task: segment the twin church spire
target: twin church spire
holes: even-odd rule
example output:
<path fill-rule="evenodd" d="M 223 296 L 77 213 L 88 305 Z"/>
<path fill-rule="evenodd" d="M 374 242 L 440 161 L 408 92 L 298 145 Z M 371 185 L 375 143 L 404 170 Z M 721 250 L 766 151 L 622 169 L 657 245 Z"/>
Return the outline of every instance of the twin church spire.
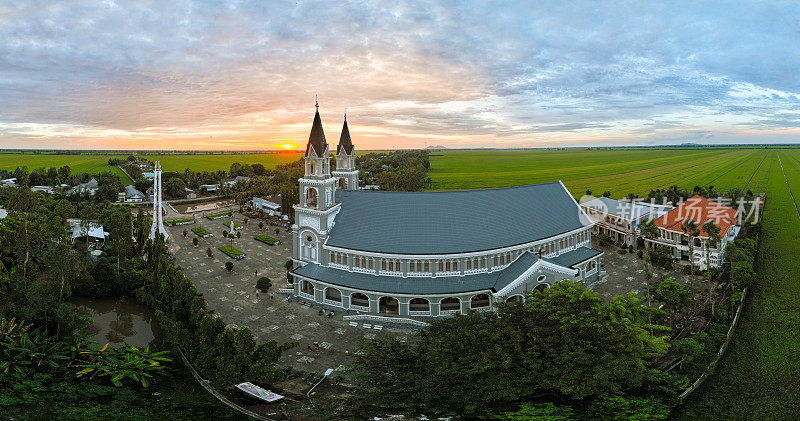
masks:
<path fill-rule="evenodd" d="M 315 105 L 316 110 L 306 150 L 306 157 L 315 157 L 320 158 L 324 156 L 329 149 L 322 125 L 319 110 L 318 101 Z M 347 123 L 345 112 L 343 126 L 339 142 L 336 151 L 337 156 L 341 154 L 352 155 L 354 148 Z"/>

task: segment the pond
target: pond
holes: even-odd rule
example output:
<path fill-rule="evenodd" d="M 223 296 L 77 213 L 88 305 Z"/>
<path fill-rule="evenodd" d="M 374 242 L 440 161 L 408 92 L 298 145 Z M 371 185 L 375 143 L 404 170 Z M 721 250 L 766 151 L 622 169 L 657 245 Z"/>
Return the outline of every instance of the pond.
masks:
<path fill-rule="evenodd" d="M 77 306 L 80 312 L 91 317 L 94 321 L 89 333 L 89 339 L 97 342 L 97 346 L 103 346 L 107 343 L 113 346 L 125 343 L 134 346 L 141 347 L 146 345 L 160 335 L 160 330 L 152 309 L 140 303 L 133 298 L 123 297 L 107 297 L 101 298 L 73 297 L 71 301 Z"/>

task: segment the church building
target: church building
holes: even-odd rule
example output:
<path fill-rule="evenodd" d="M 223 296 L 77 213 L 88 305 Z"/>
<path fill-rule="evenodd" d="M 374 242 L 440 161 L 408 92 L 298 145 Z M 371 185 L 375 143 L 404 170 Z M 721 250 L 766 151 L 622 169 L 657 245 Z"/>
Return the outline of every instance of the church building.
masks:
<path fill-rule="evenodd" d="M 355 153 L 346 118 L 335 154 L 336 169 L 331 171 L 330 152 L 317 107 L 305 155 L 305 175 L 299 180 L 300 203 L 294 206 L 296 223 L 292 226 L 294 295 L 303 300 L 335 309 L 357 311 L 365 314 L 432 317 L 463 313 L 469 310 L 492 310 L 501 302 L 524 299 L 523 291 L 546 288 L 564 278 L 591 284 L 601 278 L 600 263 L 602 252 L 591 248 L 591 221 L 560 181 L 533 185 L 479 190 L 407 192 L 359 190 Z"/>

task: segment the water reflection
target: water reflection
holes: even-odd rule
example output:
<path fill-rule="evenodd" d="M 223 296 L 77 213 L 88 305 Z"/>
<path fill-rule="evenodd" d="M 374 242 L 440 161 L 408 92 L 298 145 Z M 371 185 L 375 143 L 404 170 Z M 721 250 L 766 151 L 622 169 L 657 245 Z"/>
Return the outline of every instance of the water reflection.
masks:
<path fill-rule="evenodd" d="M 74 297 L 72 301 L 76 304 L 81 312 L 93 318 L 94 322 L 89 332 L 89 339 L 96 341 L 99 346 L 109 343 L 113 346 L 124 342 L 134 346 L 145 346 L 157 336 L 160 332 L 152 310 L 133 299 L 124 297 L 98 298 Z"/>

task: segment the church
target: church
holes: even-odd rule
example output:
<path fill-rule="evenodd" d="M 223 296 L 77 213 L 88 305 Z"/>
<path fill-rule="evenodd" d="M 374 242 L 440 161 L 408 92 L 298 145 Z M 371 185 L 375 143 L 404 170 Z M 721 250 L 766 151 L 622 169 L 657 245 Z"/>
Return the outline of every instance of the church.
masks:
<path fill-rule="evenodd" d="M 295 296 L 299 299 L 336 310 L 397 317 L 436 317 L 464 313 L 470 310 L 490 311 L 503 301 L 524 300 L 524 291 L 545 288 L 561 280 L 570 279 L 590 284 L 601 279 L 600 260 L 603 253 L 590 247 L 592 222 L 560 181 L 524 186 L 477 190 L 408 192 L 359 190 L 354 148 L 346 117 L 335 153 L 335 170 L 331 169 L 330 147 L 327 142 L 317 106 L 305 154 L 305 174 L 299 181 L 300 203 L 294 206 L 296 223 L 292 226 L 294 267 L 291 271 Z"/>

